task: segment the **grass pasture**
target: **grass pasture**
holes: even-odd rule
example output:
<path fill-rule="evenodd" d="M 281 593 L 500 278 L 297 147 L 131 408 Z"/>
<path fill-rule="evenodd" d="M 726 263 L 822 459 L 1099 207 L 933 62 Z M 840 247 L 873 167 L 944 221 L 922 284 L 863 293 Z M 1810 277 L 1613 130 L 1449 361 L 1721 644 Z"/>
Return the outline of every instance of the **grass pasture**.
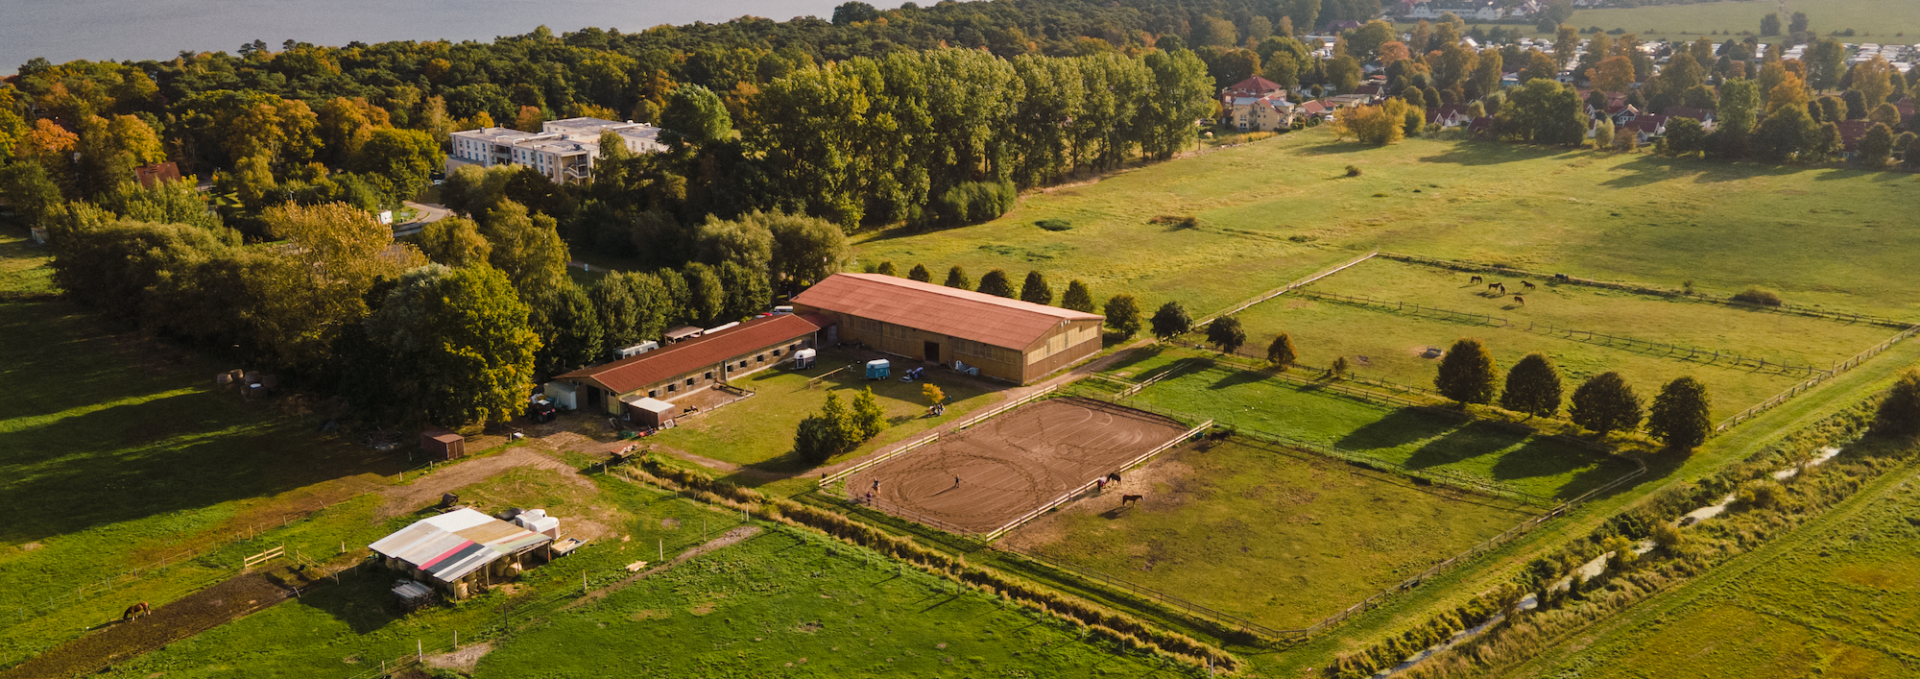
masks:
<path fill-rule="evenodd" d="M 1807 677 L 1905 677 L 1920 671 L 1920 521 L 1920 489 L 1909 467 L 1889 472 L 1894 478 L 1873 481 L 1867 492 L 1780 541 L 1724 565 L 1701 580 L 1629 612 L 1606 633 L 1567 648 L 1565 658 L 1543 658 L 1547 671 L 1522 676 L 1580 677 L 1588 679 L 1702 679 L 1733 676 L 1772 679 Z"/>
<path fill-rule="evenodd" d="M 647 439 L 648 443 L 754 469 L 763 475 L 742 475 L 733 480 L 757 486 L 767 474 L 796 475 L 811 467 L 792 454 L 793 436 L 801 420 L 819 410 L 831 390 L 847 405 L 863 390 L 871 388 L 892 425 L 871 441 L 834 460 L 849 459 L 872 452 L 876 448 L 907 438 L 1000 399 L 999 388 L 982 380 L 960 377 L 945 371 L 927 371 L 928 379 L 910 383 L 900 381 L 897 367 L 891 379 L 867 381 L 859 368 L 837 372 L 809 390 L 808 381 L 864 359 L 854 353 L 822 348 L 815 367 L 804 372 L 775 368 L 732 381 L 734 385 L 757 392 L 754 396 L 695 417 Z M 922 385 L 928 381 L 940 387 L 949 399 L 947 413 L 938 419 L 924 416 L 927 404 L 921 394 Z"/>
<path fill-rule="evenodd" d="M 948 266 L 962 264 L 974 278 L 997 266 L 1017 278 L 1030 269 L 1044 272 L 1059 291 L 1073 277 L 1085 280 L 1099 301 L 1119 292 L 1137 295 L 1148 312 L 1167 300 L 1180 300 L 1198 317 L 1371 249 L 1486 262 L 1602 280 L 1636 280 L 1673 288 L 1691 279 L 1701 292 L 1729 296 L 1755 284 L 1778 290 L 1787 302 L 1905 318 L 1914 316 L 1910 290 L 1920 289 L 1920 273 L 1905 255 L 1920 246 L 1920 231 L 1901 229 L 1920 194 L 1920 182 L 1908 174 L 1675 159 L 1643 154 L 1553 150 L 1495 143 L 1417 138 L 1384 149 L 1336 142 L 1323 130 L 1308 130 L 1028 195 L 1005 217 L 982 225 L 920 233 L 888 231 L 861 237 L 855 251 L 861 264 L 890 260 L 903 270 L 924 263 L 941 281 Z M 1199 228 L 1175 229 L 1149 221 L 1160 214 L 1197 216 Z M 1073 228 L 1055 232 L 1034 225 L 1048 219 L 1068 220 Z M 1348 164 L 1363 170 L 1361 177 L 1344 177 Z"/>
<path fill-rule="evenodd" d="M 458 490 L 463 499 L 488 512 L 510 506 L 543 507 L 562 519 L 561 530 L 594 538 L 573 555 L 528 569 L 512 588 L 497 588 L 455 604 L 442 604 L 403 616 L 389 591 L 396 575 L 370 565 L 348 572 L 339 585 L 325 584 L 298 598 L 113 667 L 108 677 L 347 677 L 379 667 L 379 662 L 414 654 L 417 640 L 430 650 L 448 646 L 457 630 L 464 644 L 498 632 L 504 605 L 510 624 L 521 625 L 572 600 L 579 595 L 583 573 L 593 588 L 606 587 L 630 575 L 622 566 L 636 560 L 656 561 L 658 553 L 675 554 L 742 524 L 738 514 L 715 511 L 667 493 L 612 479 L 587 480 L 547 469 L 522 468 Z M 410 515 L 362 524 L 353 539 L 363 544 L 420 518 Z"/>
<path fill-rule="evenodd" d="M 1468 282 L 1470 274 L 1376 258 L 1293 293 L 1256 305 L 1237 315 L 1247 329 L 1250 345 L 1240 352 L 1264 356 L 1265 344 L 1281 331 L 1292 334 L 1303 363 L 1319 367 L 1346 356 L 1356 375 L 1430 389 L 1440 359 L 1422 357 L 1426 347 L 1445 349 L 1462 336 L 1482 339 L 1504 369 L 1534 351 L 1552 356 L 1563 372 L 1568 393 L 1586 378 L 1608 371 L 1619 371 L 1648 400 L 1671 379 L 1690 375 L 1709 385 L 1715 420 L 1730 416 L 1809 378 L 1808 367 L 1821 371 L 1896 334 L 1897 329 L 1861 322 L 1845 322 L 1702 302 L 1674 300 L 1594 287 L 1536 281 L 1534 290 L 1525 290 L 1515 277 L 1487 276 L 1488 280 L 1508 283 L 1508 295 L 1491 294 Z M 1587 332 L 1679 347 L 1651 349 L 1641 344 L 1593 336 Z M 1712 355 L 1711 351 L 1767 361 L 1769 368 Z M 1372 299 L 1372 303 L 1312 296 L 1316 292 Z M 1526 297 L 1525 305 L 1512 301 L 1515 294 Z"/>
<path fill-rule="evenodd" d="M 1139 378 L 1175 370 L 1176 374 L 1145 389 L 1126 402 L 1205 415 L 1221 423 L 1348 450 L 1411 468 L 1444 470 L 1543 498 L 1565 501 L 1616 479 L 1635 469 L 1631 462 L 1553 439 L 1526 435 L 1507 428 L 1420 408 L 1397 408 L 1357 399 L 1262 373 L 1217 364 L 1200 352 L 1170 349 L 1113 369 Z"/>
<path fill-rule="evenodd" d="M 481 659 L 474 677 L 588 678 L 643 671 L 649 677 L 844 677 L 889 676 L 944 677 L 1179 677 L 1201 673 L 1114 649 L 1104 642 L 1082 639 L 1066 625 L 972 590 L 955 592 L 952 584 L 839 545 L 777 529 L 687 563 L 586 606 L 566 612 L 506 642 Z"/>
<path fill-rule="evenodd" d="M 1437 486 L 1421 486 L 1405 478 L 1282 447 L 1237 438 L 1179 448 L 1125 475 L 1123 484 L 1029 523 L 1006 538 L 1016 546 L 1280 629 L 1301 629 L 1364 599 L 1525 520 L 1531 512 L 1523 505 Z M 1144 493 L 1145 499 L 1130 508 L 1118 506 L 1121 493 Z"/>

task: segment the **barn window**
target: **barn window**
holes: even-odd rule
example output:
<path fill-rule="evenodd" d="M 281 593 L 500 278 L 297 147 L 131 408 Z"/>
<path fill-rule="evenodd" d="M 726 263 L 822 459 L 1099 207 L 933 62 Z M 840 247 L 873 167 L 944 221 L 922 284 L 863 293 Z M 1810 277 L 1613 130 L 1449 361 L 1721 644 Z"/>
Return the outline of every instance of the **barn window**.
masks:
<path fill-rule="evenodd" d="M 670 384 L 667 386 L 667 390 L 670 394 L 677 390 L 677 385 Z"/>
<path fill-rule="evenodd" d="M 766 354 L 762 353 L 764 354 L 759 354 L 756 358 L 756 362 L 765 362 L 766 358 Z"/>
<path fill-rule="evenodd" d="M 713 371 L 707 371 L 704 375 L 705 379 L 709 380 L 713 380 Z"/>
<path fill-rule="evenodd" d="M 686 378 L 686 386 L 693 386 L 695 383 L 695 378 Z"/>
<path fill-rule="evenodd" d="M 658 389 L 654 390 L 649 390 L 648 395 L 649 398 L 657 398 L 658 394 Z"/>
<path fill-rule="evenodd" d="M 783 351 L 781 349 L 775 349 L 771 352 L 774 357 L 779 357 Z"/>

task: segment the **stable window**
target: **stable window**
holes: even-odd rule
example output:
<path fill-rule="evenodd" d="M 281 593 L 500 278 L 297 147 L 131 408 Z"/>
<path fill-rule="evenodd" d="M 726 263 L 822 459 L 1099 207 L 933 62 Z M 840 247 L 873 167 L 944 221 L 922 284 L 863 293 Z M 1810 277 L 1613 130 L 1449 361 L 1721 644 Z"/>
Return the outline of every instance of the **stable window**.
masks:
<path fill-rule="evenodd" d="M 658 390 L 649 390 L 648 395 L 649 398 L 657 398 L 658 394 Z"/>
<path fill-rule="evenodd" d="M 713 371 L 708 371 L 704 374 L 704 378 L 708 380 L 713 380 Z"/>
<path fill-rule="evenodd" d="M 761 354 L 756 357 L 756 362 L 765 362 L 766 358 L 766 354 Z"/>
<path fill-rule="evenodd" d="M 693 386 L 695 383 L 695 378 L 686 378 L 686 386 Z"/>
<path fill-rule="evenodd" d="M 743 368 L 748 367 L 749 363 L 748 361 L 742 360 L 739 365 L 739 367 Z"/>
<path fill-rule="evenodd" d="M 782 354 L 782 350 L 778 349 L 774 349 L 772 352 L 772 356 L 778 357 Z"/>
<path fill-rule="evenodd" d="M 677 385 L 669 384 L 667 387 L 667 392 L 671 393 L 675 392 L 677 388 Z"/>

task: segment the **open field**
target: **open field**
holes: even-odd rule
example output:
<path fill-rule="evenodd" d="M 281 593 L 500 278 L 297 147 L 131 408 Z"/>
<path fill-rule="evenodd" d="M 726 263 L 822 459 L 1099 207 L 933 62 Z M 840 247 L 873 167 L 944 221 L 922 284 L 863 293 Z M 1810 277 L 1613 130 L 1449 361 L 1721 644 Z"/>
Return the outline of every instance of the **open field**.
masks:
<path fill-rule="evenodd" d="M 756 391 L 756 395 L 695 417 L 645 440 L 649 443 L 770 473 L 799 474 L 811 467 L 792 454 L 793 435 L 802 419 L 819 411 L 830 389 L 848 406 L 861 390 L 872 388 L 878 402 L 887 412 L 891 426 L 872 440 L 834 460 L 850 459 L 870 453 L 882 446 L 908 438 L 1001 399 L 999 385 L 938 370 L 927 371 L 927 379 L 911 383 L 899 381 L 900 369 L 888 380 L 866 380 L 859 368 L 840 371 L 809 390 L 808 381 L 856 362 L 863 362 L 865 355 L 823 347 L 815 367 L 801 372 L 774 368 L 732 381 L 735 386 Z M 922 385 L 928 381 L 940 387 L 949 399 L 945 416 L 927 417 Z M 740 481 L 758 486 L 754 477 L 742 475 Z"/>
<path fill-rule="evenodd" d="M 1592 26 L 1638 33 L 1642 38 L 1693 39 L 1717 30 L 1724 35 L 1712 37 L 1719 43 L 1729 38 L 1728 32 L 1758 35 L 1762 17 L 1769 13 L 1782 12 L 1782 6 L 1763 2 L 1724 1 L 1631 8 L 1578 9 L 1566 23 L 1585 29 Z M 1782 15 L 1783 23 L 1793 11 L 1808 14 L 1813 31 L 1824 37 L 1833 32 L 1853 28 L 1858 37 L 1838 39 L 1848 42 L 1872 42 L 1886 44 L 1920 44 L 1920 12 L 1907 0 L 1821 0 L 1817 2 L 1790 3 Z M 1766 42 L 1782 41 L 1785 35 L 1759 38 Z M 1522 30 L 1533 31 L 1530 25 Z"/>
<path fill-rule="evenodd" d="M 1549 438 L 1533 437 L 1507 428 L 1421 408 L 1396 408 L 1356 399 L 1266 374 L 1218 365 L 1197 351 L 1167 350 L 1114 369 L 1138 379 L 1173 369 L 1177 374 L 1139 392 L 1132 400 L 1149 405 L 1212 417 L 1222 424 L 1277 434 L 1311 443 L 1335 446 L 1412 468 L 1445 470 L 1545 498 L 1564 501 L 1619 478 L 1636 468 L 1631 462 Z"/>
<path fill-rule="evenodd" d="M 1911 676 L 1920 671 L 1920 546 L 1920 481 L 1910 464 L 1870 483 L 1860 494 L 1807 525 L 1752 553 L 1735 559 L 1697 581 L 1651 601 L 1602 626 L 1604 631 L 1582 633 L 1561 659 L 1550 655 L 1540 665 L 1551 668 L 1518 676 L 1605 678 L 1671 677 L 1681 679 L 1738 676 L 1765 679 L 1814 676 L 1855 677 Z"/>
<path fill-rule="evenodd" d="M 1126 475 L 1122 484 L 1038 519 L 1008 536 L 1012 545 L 1133 582 L 1280 629 L 1298 629 L 1337 612 L 1528 519 L 1529 508 L 1510 502 L 1435 486 L 1420 486 L 1405 478 L 1282 447 L 1240 439 L 1181 447 Z M 1120 507 L 1121 493 L 1144 493 L 1145 499 L 1131 507 Z"/>
<path fill-rule="evenodd" d="M 1185 432 L 1188 427 L 1168 418 L 1087 399 L 1055 398 L 1026 404 L 847 478 L 848 493 L 859 499 L 872 492 L 879 508 L 907 510 L 906 518 L 925 516 L 972 532 L 989 533 L 1106 474 L 1122 470 L 1123 466 Z"/>
<path fill-rule="evenodd" d="M 1326 131 L 1310 130 L 1029 196 L 1007 216 L 983 225 L 916 234 L 889 232 L 867 237 L 855 247 L 861 262 L 893 261 L 903 269 L 922 262 L 937 273 L 961 263 L 975 277 L 997 266 L 1016 276 L 1035 268 L 1059 283 L 1081 277 L 1100 300 L 1117 293 L 1135 294 L 1148 312 L 1167 300 L 1180 300 L 1198 317 L 1320 268 L 1374 248 L 1491 263 L 1603 280 L 1636 280 L 1673 288 L 1691 279 L 1701 292 L 1728 296 L 1756 284 L 1779 290 L 1787 302 L 1908 318 L 1916 315 L 1909 291 L 1920 287 L 1920 273 L 1905 256 L 1920 246 L 1920 232 L 1900 228 L 1920 194 L 1920 181 L 1907 174 L 1670 159 L 1651 155 L 1552 150 L 1481 142 L 1417 139 L 1383 149 L 1335 142 Z M 1201 226 L 1176 230 L 1148 221 L 1158 215 L 1193 215 Z M 1033 224 L 1042 218 L 1072 221 L 1068 231 L 1046 231 Z M 1363 170 L 1362 177 L 1344 178 L 1347 164 Z"/>
<path fill-rule="evenodd" d="M 1356 375 L 1430 389 L 1440 360 L 1422 355 L 1427 348 L 1447 349 L 1457 338 L 1472 337 L 1485 342 L 1502 368 L 1510 367 L 1528 353 L 1546 353 L 1561 367 L 1568 393 L 1586 378 L 1608 371 L 1619 371 L 1647 400 L 1671 379 L 1691 375 L 1709 386 L 1716 420 L 1732 415 L 1809 378 L 1808 368 L 1823 370 L 1896 334 L 1896 329 L 1860 322 L 1843 322 L 1700 302 L 1676 301 L 1611 290 L 1537 282 L 1537 289 L 1524 291 L 1518 279 L 1505 280 L 1511 292 L 1525 296 L 1526 304 L 1516 304 L 1511 295 L 1489 296 L 1482 285 L 1469 285 L 1467 274 L 1376 258 L 1308 287 L 1249 308 L 1237 315 L 1248 331 L 1249 343 L 1240 353 L 1263 356 L 1267 343 L 1280 332 L 1291 333 L 1305 365 L 1327 366 L 1337 357 L 1346 357 Z M 1652 349 L 1640 344 L 1559 330 L 1568 328 L 1680 347 Z M 1315 292 L 1370 298 L 1372 303 L 1312 296 Z M 1735 363 L 1734 355 L 1767 361 L 1770 367 Z M 1491 320 L 1453 315 L 1447 311 L 1491 316 Z"/>
<path fill-rule="evenodd" d="M 509 506 L 543 507 L 562 519 L 561 531 L 593 539 L 575 554 L 530 569 L 510 588 L 498 588 L 453 605 L 440 605 L 402 616 L 389 591 L 396 575 L 368 564 L 343 576 L 340 585 L 326 584 L 298 598 L 115 667 L 110 676 L 147 677 L 159 672 L 169 677 L 345 677 L 379 667 L 379 662 L 413 654 L 419 639 L 429 648 L 448 646 L 457 630 L 464 643 L 498 632 L 504 604 L 509 621 L 516 626 L 578 598 L 584 573 L 594 588 L 608 586 L 630 575 L 622 566 L 636 560 L 655 561 L 662 551 L 671 556 L 741 524 L 738 514 L 717 512 L 690 501 L 615 479 L 585 480 L 571 474 L 542 469 L 519 469 L 458 491 L 464 499 L 489 512 Z M 364 544 L 419 518 L 408 515 L 362 525 L 353 538 Z"/>
<path fill-rule="evenodd" d="M 1071 628 L 974 591 L 954 592 L 952 584 L 839 545 L 777 529 L 621 590 L 594 604 L 555 615 L 552 620 L 502 644 L 480 661 L 475 677 L 600 677 L 644 670 L 646 677 L 851 677 L 856 676 L 1135 677 L 1205 676 L 1203 671 L 1160 666 L 1160 662 L 1115 650 L 1100 641 L 1080 640 Z"/>

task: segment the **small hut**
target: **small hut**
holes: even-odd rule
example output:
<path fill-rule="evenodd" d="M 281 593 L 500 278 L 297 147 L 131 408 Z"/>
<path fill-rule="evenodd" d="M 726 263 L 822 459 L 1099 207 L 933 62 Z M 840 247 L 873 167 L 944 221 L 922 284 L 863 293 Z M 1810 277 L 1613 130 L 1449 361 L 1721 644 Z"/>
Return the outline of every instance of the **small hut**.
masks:
<path fill-rule="evenodd" d="M 443 460 L 451 460 L 460 458 L 465 456 L 464 439 L 461 435 L 445 430 L 430 430 L 423 432 L 420 447 L 429 454 Z"/>

